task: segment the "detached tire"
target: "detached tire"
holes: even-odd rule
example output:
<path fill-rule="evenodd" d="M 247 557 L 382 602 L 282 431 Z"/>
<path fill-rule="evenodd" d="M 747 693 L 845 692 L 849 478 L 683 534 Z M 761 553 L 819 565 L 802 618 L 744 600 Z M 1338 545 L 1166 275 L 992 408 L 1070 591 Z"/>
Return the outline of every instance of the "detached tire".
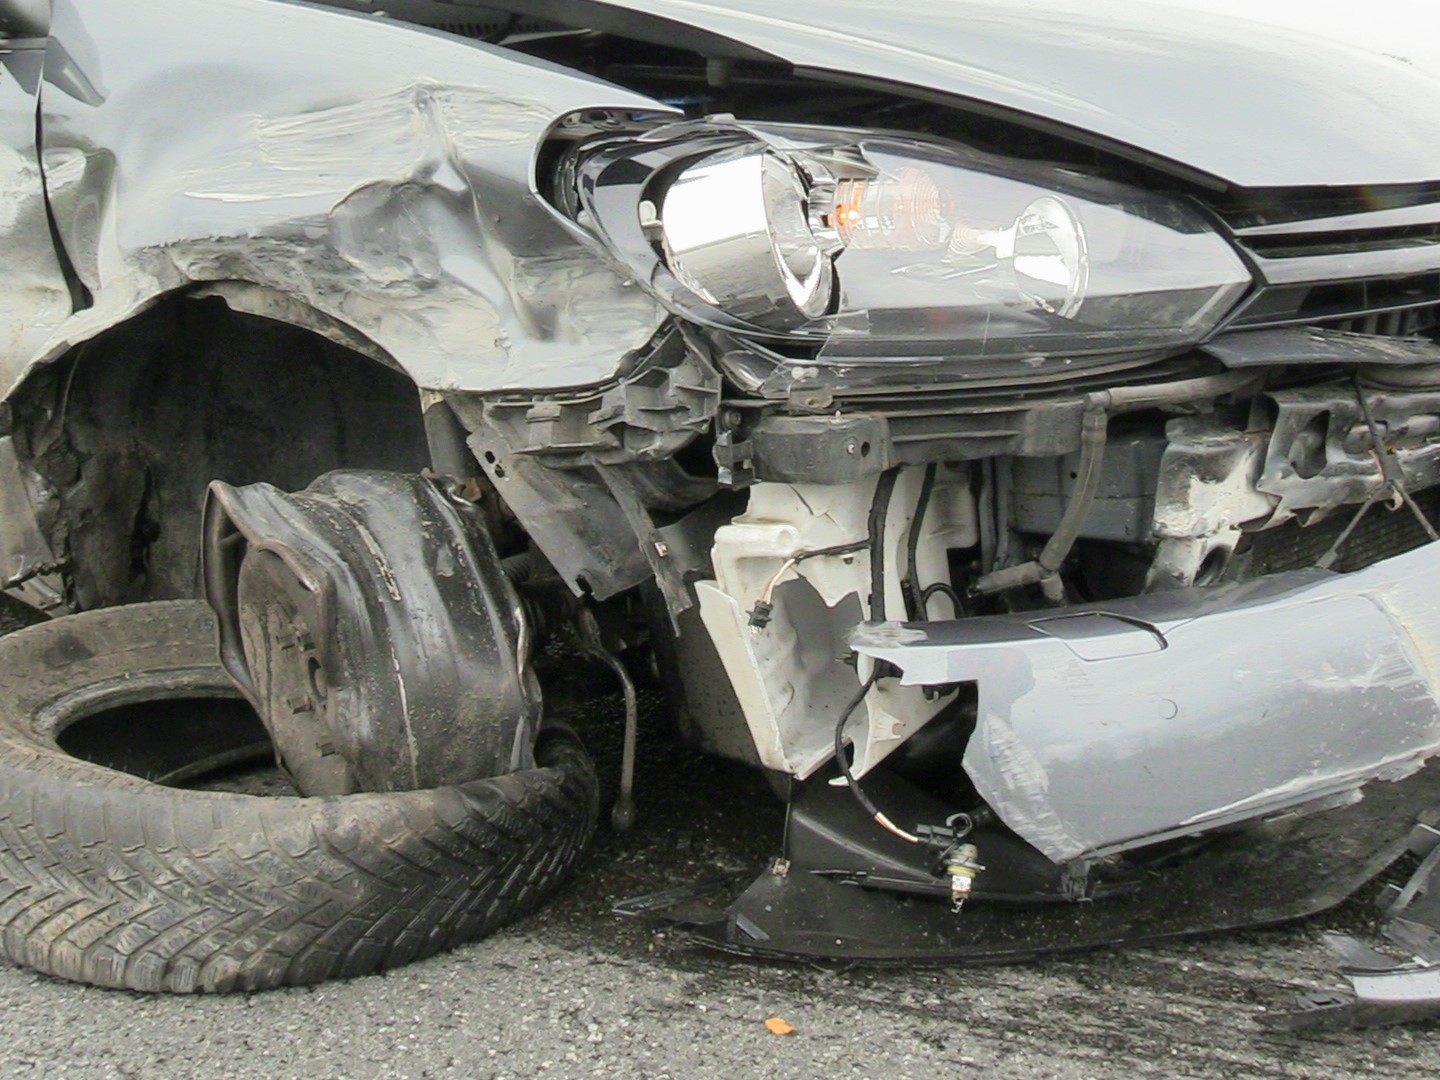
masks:
<path fill-rule="evenodd" d="M 75 615 L 0 637 L 0 947 L 16 962 L 65 979 L 137 991 L 211 992 L 250 991 L 366 974 L 404 964 L 483 936 L 537 907 L 569 874 L 592 839 L 599 809 L 593 765 L 571 735 L 547 733 L 536 753 L 543 767 L 462 785 L 421 791 L 322 798 L 266 797 L 167 788 L 66 754 L 55 741 L 67 724 L 118 705 L 160 698 L 233 694 L 216 656 L 213 616 L 202 602 L 142 604 Z"/>

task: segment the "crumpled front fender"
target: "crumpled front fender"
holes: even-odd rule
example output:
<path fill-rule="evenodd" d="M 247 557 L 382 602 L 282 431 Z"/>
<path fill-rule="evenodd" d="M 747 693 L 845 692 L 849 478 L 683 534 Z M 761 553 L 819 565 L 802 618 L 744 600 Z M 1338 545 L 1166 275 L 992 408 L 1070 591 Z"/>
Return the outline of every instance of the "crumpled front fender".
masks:
<path fill-rule="evenodd" d="M 41 102 L 44 175 L 64 248 L 95 304 L 65 321 L 41 346 L 0 354 L 0 381 L 7 394 L 27 372 L 175 290 L 207 285 L 243 309 L 297 321 L 395 364 L 425 389 L 478 391 L 575 386 L 603 381 L 652 336 L 662 317 L 653 301 L 598 256 L 537 194 L 532 170 L 538 144 L 559 118 L 585 108 L 664 111 L 650 99 L 501 49 L 377 17 L 264 0 L 227 0 L 199 5 L 179 0 L 86 3 L 58 0 Z"/>

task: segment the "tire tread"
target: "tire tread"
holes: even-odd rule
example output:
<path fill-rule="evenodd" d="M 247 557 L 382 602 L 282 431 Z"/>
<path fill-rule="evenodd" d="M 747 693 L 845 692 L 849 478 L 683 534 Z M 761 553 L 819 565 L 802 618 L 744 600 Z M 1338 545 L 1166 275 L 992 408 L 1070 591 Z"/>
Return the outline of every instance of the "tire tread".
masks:
<path fill-rule="evenodd" d="M 85 613 L 18 631 L 0 641 L 0 948 L 10 959 L 58 977 L 137 991 L 249 991 L 373 973 L 478 939 L 535 908 L 557 889 L 584 855 L 597 822 L 597 784 L 587 757 L 562 739 L 548 766 L 452 788 L 325 799 L 273 798 L 168 789 L 70 757 L 35 727 L 35 717 L 90 684 L 125 674 L 163 684 L 170 674 L 212 667 L 217 688 L 226 684 L 214 656 L 214 631 L 208 610 L 196 602 L 171 602 Z"/>

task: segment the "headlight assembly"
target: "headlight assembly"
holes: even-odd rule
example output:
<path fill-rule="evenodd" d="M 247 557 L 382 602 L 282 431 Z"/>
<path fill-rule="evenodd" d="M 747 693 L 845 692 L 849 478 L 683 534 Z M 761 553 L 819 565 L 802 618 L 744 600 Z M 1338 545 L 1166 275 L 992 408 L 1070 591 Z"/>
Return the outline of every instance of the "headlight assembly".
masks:
<path fill-rule="evenodd" d="M 983 155 L 954 145 L 863 132 L 740 125 L 710 121 L 671 125 L 589 147 L 573 164 L 577 210 L 585 223 L 669 309 L 693 321 L 759 337 L 824 343 L 860 355 L 1051 356 L 1173 349 L 1200 342 L 1218 325 L 1253 281 L 1241 259 L 1198 213 L 1180 202 L 1056 169 Z"/>

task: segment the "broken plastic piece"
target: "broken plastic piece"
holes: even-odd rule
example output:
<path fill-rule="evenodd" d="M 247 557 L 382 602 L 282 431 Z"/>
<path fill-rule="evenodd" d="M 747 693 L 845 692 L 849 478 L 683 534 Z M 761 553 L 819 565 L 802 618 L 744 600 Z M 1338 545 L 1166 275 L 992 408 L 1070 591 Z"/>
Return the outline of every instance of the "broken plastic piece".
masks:
<path fill-rule="evenodd" d="M 1403 887 L 1389 889 L 1382 896 L 1386 915 L 1380 931 L 1389 943 L 1410 956 L 1409 961 L 1392 958 L 1345 934 L 1327 934 L 1326 943 L 1338 956 L 1352 989 L 1301 996 L 1294 1011 L 1275 1013 L 1268 1020 L 1269 1025 L 1291 1031 L 1317 1031 L 1393 1024 L 1440 1018 L 1440 845 L 1434 821 L 1440 821 L 1440 812 L 1431 811 L 1431 821 L 1420 821 L 1411 832 L 1407 845 L 1414 854 L 1424 853 L 1421 863 Z"/>

